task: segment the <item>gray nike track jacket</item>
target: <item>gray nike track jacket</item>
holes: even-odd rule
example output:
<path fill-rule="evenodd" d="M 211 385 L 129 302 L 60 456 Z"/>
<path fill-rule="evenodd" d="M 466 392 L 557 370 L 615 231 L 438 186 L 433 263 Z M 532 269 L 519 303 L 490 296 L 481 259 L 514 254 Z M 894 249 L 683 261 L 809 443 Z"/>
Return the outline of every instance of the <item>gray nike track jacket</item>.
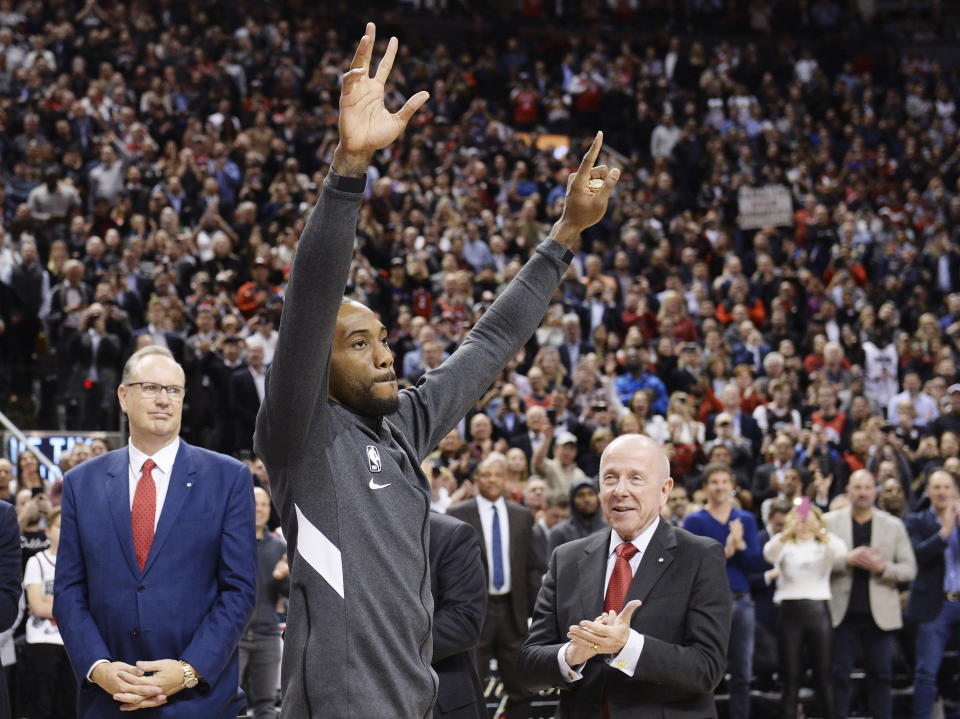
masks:
<path fill-rule="evenodd" d="M 563 246 L 548 238 L 484 315 L 455 353 L 411 388 L 400 392 L 400 410 L 386 417 L 365 417 L 327 398 L 333 334 L 353 252 L 363 183 L 330 174 L 301 237 L 286 294 L 278 343 L 256 427 L 254 448 L 268 468 L 274 498 L 281 515 L 293 575 L 282 665 L 283 717 L 293 719 L 427 719 L 437 693 L 437 678 L 431 667 L 432 598 L 428 566 L 430 487 L 418 464 L 484 393 L 502 367 L 534 332 L 572 256 Z"/>

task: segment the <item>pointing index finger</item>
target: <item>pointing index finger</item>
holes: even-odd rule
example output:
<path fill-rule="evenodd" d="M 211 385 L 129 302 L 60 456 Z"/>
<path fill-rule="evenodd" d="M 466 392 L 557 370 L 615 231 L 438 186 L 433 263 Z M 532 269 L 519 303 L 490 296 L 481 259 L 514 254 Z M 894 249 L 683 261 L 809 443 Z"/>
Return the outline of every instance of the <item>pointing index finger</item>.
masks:
<path fill-rule="evenodd" d="M 590 172 L 594 165 L 599 154 L 600 149 L 603 143 L 603 135 L 602 131 L 598 131 L 594 139 L 592 144 L 583 158 L 579 167 L 577 174 L 578 181 L 585 181 L 589 178 Z"/>

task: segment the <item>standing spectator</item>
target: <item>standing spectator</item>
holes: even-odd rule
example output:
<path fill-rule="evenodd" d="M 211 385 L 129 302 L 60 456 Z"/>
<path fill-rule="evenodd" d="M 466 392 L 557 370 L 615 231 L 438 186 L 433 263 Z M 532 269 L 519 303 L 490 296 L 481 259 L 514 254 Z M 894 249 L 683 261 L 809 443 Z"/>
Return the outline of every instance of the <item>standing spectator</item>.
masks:
<path fill-rule="evenodd" d="M 553 436 L 553 427 L 549 425 L 546 431 L 546 438 L 534 453 L 531 463 L 534 473 L 544 477 L 552 492 L 563 494 L 568 492 L 573 483 L 581 480 L 588 479 L 586 475 L 576 462 L 578 450 L 578 441 L 575 435 L 565 430 L 558 433 L 553 441 L 553 450 L 554 458 L 546 457 L 548 447 Z"/>
<path fill-rule="evenodd" d="M 94 302 L 84 311 L 78 333 L 72 339 L 68 348 L 73 364 L 73 371 L 68 385 L 67 406 L 68 427 L 89 430 L 114 430 L 118 427 L 113 390 L 117 384 L 121 360 L 121 349 L 119 337 L 106 332 L 107 313 L 103 305 Z"/>
<path fill-rule="evenodd" d="M 167 311 L 163 300 L 155 296 L 150 299 L 147 308 L 147 325 L 133 333 L 131 351 L 138 349 L 141 336 L 149 336 L 148 344 L 168 349 L 173 355 L 176 361 L 181 362 L 184 356 L 184 341 L 178 334 L 169 328 Z"/>
<path fill-rule="evenodd" d="M 794 437 L 798 437 L 801 429 L 801 418 L 799 413 L 791 404 L 792 389 L 788 380 L 781 378 L 770 382 L 767 386 L 771 401 L 755 408 L 752 415 L 764 436 L 763 449 L 781 432 L 785 432 Z"/>
<path fill-rule="evenodd" d="M 54 582 L 60 534 L 60 509 L 55 509 L 46 518 L 46 533 L 50 543 L 47 548 L 29 558 L 24 571 L 23 583 L 29 614 L 26 627 L 26 664 L 32 680 L 32 700 L 36 717 L 46 719 L 70 719 L 75 716 L 77 686 L 58 627 L 53 618 L 54 592 Z"/>
<path fill-rule="evenodd" d="M 504 499 L 506 484 L 506 458 L 498 453 L 491 453 L 477 468 L 476 485 L 479 493 L 475 498 L 449 508 L 447 514 L 470 524 L 483 539 L 485 548 L 483 557 L 488 586 L 488 603 L 478 650 L 478 663 L 481 675 L 486 675 L 491 657 L 495 658 L 508 696 L 507 717 L 527 717 L 530 699 L 516 666 L 520 647 L 527 634 L 528 624 L 540 584 L 543 568 L 536 551 L 533 531 L 533 518 L 529 510 Z"/>
<path fill-rule="evenodd" d="M 627 405 L 636 391 L 643 389 L 649 389 L 653 395 L 651 402 L 652 411 L 657 414 L 663 415 L 667 412 L 668 400 L 665 386 L 659 378 L 648 371 L 648 359 L 646 347 L 641 344 L 629 347 L 625 351 L 625 363 L 626 373 L 617 377 L 615 381 L 615 387 L 618 398 L 622 404 Z"/>
<path fill-rule="evenodd" d="M 899 406 L 903 399 L 912 402 L 915 413 L 913 423 L 920 428 L 926 428 L 936 420 L 940 413 L 936 401 L 929 395 L 921 391 L 922 385 L 920 376 L 917 372 L 912 371 L 905 373 L 903 379 L 903 391 L 893 396 L 887 406 L 887 418 L 889 423 L 897 425 Z"/>
<path fill-rule="evenodd" d="M 233 445 L 234 451 L 252 450 L 256 416 L 265 393 L 266 375 L 263 346 L 258 342 L 247 340 L 247 364 L 233 371 L 230 377 L 230 405 L 234 428 Z"/>
<path fill-rule="evenodd" d="M 939 469 L 930 474 L 926 491 L 930 501 L 930 507 L 908 515 L 906 524 L 917 560 L 918 572 L 911 589 L 905 615 L 916 623 L 916 660 L 914 686 L 914 719 L 926 719 L 930 716 L 937 697 L 937 678 L 945 650 L 949 642 L 957 637 L 960 626 L 960 519 L 960 494 L 956 477 L 945 470 Z"/>
<path fill-rule="evenodd" d="M 45 173 L 43 183 L 38 185 L 30 192 L 27 202 L 33 219 L 42 229 L 39 235 L 47 248 L 53 239 L 61 239 L 66 236 L 67 223 L 72 212 L 81 205 L 80 196 L 76 188 L 69 182 L 63 179 L 60 172 L 55 168 L 50 168 Z"/>
<path fill-rule="evenodd" d="M 918 568 L 904 522 L 873 506 L 877 495 L 876 479 L 868 470 L 858 470 L 851 475 L 846 490 L 851 506 L 828 513 L 823 517 L 827 530 L 841 539 L 850 549 L 846 556 L 837 558 L 832 571 L 830 609 L 834 628 L 833 645 L 833 680 L 838 717 L 844 719 L 848 716 L 850 699 L 850 675 L 853 668 L 857 644 L 861 648 L 866 674 L 866 691 L 869 709 L 874 719 L 892 719 L 892 686 L 894 635 L 903 625 L 898 585 L 912 582 Z"/>
<path fill-rule="evenodd" d="M 268 491 L 256 486 L 254 492 L 257 547 L 257 593 L 254 612 L 241 637 L 239 646 L 240 664 L 240 683 L 248 697 L 248 705 L 253 712 L 254 719 L 270 719 L 277 716 L 276 701 L 279 678 L 282 643 L 277 611 L 278 605 L 289 593 L 290 584 L 285 541 L 270 532 L 267 526 L 271 512 L 271 503 Z"/>
<path fill-rule="evenodd" d="M 32 390 L 32 383 L 36 368 L 33 361 L 38 336 L 41 330 L 41 309 L 50 297 L 50 275 L 42 265 L 36 243 L 29 239 L 22 239 L 19 250 L 20 262 L 14 265 L 11 272 L 10 286 L 16 299 L 11 318 L 11 325 L 7 330 L 11 351 L 9 358 L 13 368 L 11 387 L 16 395 L 29 395 Z"/>
<path fill-rule="evenodd" d="M 434 601 L 432 665 L 438 676 L 438 698 L 433 713 L 434 719 L 485 719 L 487 715 L 484 696 L 477 670 L 475 648 L 480 640 L 487 599 L 487 584 L 483 569 L 481 542 L 476 532 L 466 523 L 435 512 L 430 512 L 430 565 L 431 587 Z"/>
<path fill-rule="evenodd" d="M 15 508 L 20 529 L 21 563 L 23 568 L 30 557 L 49 546 L 49 541 L 41 521 L 53 508 L 46 494 L 42 492 L 36 494 L 30 487 L 17 490 Z"/>
<path fill-rule="evenodd" d="M 675 124 L 672 112 L 668 110 L 663 113 L 660 121 L 654 129 L 651 138 L 650 153 L 654 160 L 663 158 L 669 159 L 682 133 L 681 129 Z"/>
<path fill-rule="evenodd" d="M 724 547 L 728 580 L 733 602 L 733 615 L 727 659 L 730 697 L 730 715 L 732 719 L 744 719 L 750 715 L 750 688 L 754 643 L 755 621 L 755 609 L 747 576 L 759 566 L 760 552 L 756 522 L 752 514 L 734 507 L 733 492 L 736 485 L 731 467 L 721 464 L 710 464 L 704 470 L 704 485 L 707 497 L 706 506 L 701 510 L 688 515 L 683 524 L 684 529 L 698 535 L 713 538 Z"/>
<path fill-rule="evenodd" d="M 254 260 L 251 270 L 252 279 L 239 287 L 236 296 L 236 307 L 247 320 L 260 310 L 266 309 L 271 298 L 280 293 L 280 289 L 276 286 L 269 282 L 270 265 L 268 260 L 261 256 Z"/>
<path fill-rule="evenodd" d="M 846 557 L 847 547 L 838 537 L 828 532 L 818 509 L 806 498 L 786 516 L 784 529 L 765 545 L 762 556 L 779 571 L 774 602 L 780 606 L 779 633 L 780 669 L 782 692 L 780 719 L 795 719 L 803 670 L 802 650 L 805 646 L 814 670 L 816 694 L 822 715 L 828 719 L 834 719 L 838 716 L 830 676 L 832 635 L 829 602 L 831 596 L 829 579 L 834 563 Z"/>
<path fill-rule="evenodd" d="M 599 494 L 595 480 L 587 477 L 573 481 L 569 489 L 569 507 L 570 517 L 557 524 L 550 529 L 547 557 L 559 546 L 575 539 L 581 539 L 606 528 L 607 524 L 600 510 Z"/>
<path fill-rule="evenodd" d="M 951 431 L 960 434 L 960 383 L 954 383 L 947 390 L 948 401 L 946 410 L 932 422 L 929 429 L 931 434 L 938 438 L 946 431 Z"/>

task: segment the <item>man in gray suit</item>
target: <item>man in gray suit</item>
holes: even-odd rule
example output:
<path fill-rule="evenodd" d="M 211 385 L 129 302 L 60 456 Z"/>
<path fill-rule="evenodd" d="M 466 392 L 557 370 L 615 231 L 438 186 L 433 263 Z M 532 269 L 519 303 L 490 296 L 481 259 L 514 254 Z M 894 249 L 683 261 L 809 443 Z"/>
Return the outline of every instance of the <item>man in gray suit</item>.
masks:
<path fill-rule="evenodd" d="M 717 717 L 712 692 L 724 674 L 732 611 L 723 547 L 717 542 L 674 527 L 659 518 L 673 485 L 666 456 L 650 437 L 630 434 L 618 437 L 602 453 L 600 467 L 601 506 L 611 529 L 561 545 L 553 554 L 536 603 L 532 625 L 520 654 L 520 669 L 530 688 L 558 686 L 563 690 L 556 716 L 587 719 L 659 716 L 671 719 Z"/>
<path fill-rule="evenodd" d="M 877 493 L 875 476 L 867 470 L 858 470 L 851 475 L 846 490 L 850 506 L 825 514 L 826 527 L 853 549 L 836 561 L 832 572 L 830 609 L 834 628 L 833 673 L 838 715 L 846 719 L 849 710 L 850 680 L 857 642 L 861 645 L 866 671 L 870 713 L 876 719 L 890 719 L 892 710 L 891 680 L 894 631 L 903 627 L 898 585 L 911 582 L 916 573 L 917 565 L 908 534 L 903 521 L 873 506 Z"/>

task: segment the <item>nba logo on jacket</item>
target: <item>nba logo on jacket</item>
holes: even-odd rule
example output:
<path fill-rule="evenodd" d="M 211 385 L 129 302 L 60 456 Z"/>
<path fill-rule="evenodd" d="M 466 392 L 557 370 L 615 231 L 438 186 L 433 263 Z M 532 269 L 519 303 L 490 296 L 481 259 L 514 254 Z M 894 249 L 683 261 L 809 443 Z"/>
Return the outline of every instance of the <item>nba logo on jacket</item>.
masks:
<path fill-rule="evenodd" d="M 366 450 L 370 472 L 379 473 L 382 469 L 382 464 L 378 449 L 372 445 L 367 445 Z"/>

